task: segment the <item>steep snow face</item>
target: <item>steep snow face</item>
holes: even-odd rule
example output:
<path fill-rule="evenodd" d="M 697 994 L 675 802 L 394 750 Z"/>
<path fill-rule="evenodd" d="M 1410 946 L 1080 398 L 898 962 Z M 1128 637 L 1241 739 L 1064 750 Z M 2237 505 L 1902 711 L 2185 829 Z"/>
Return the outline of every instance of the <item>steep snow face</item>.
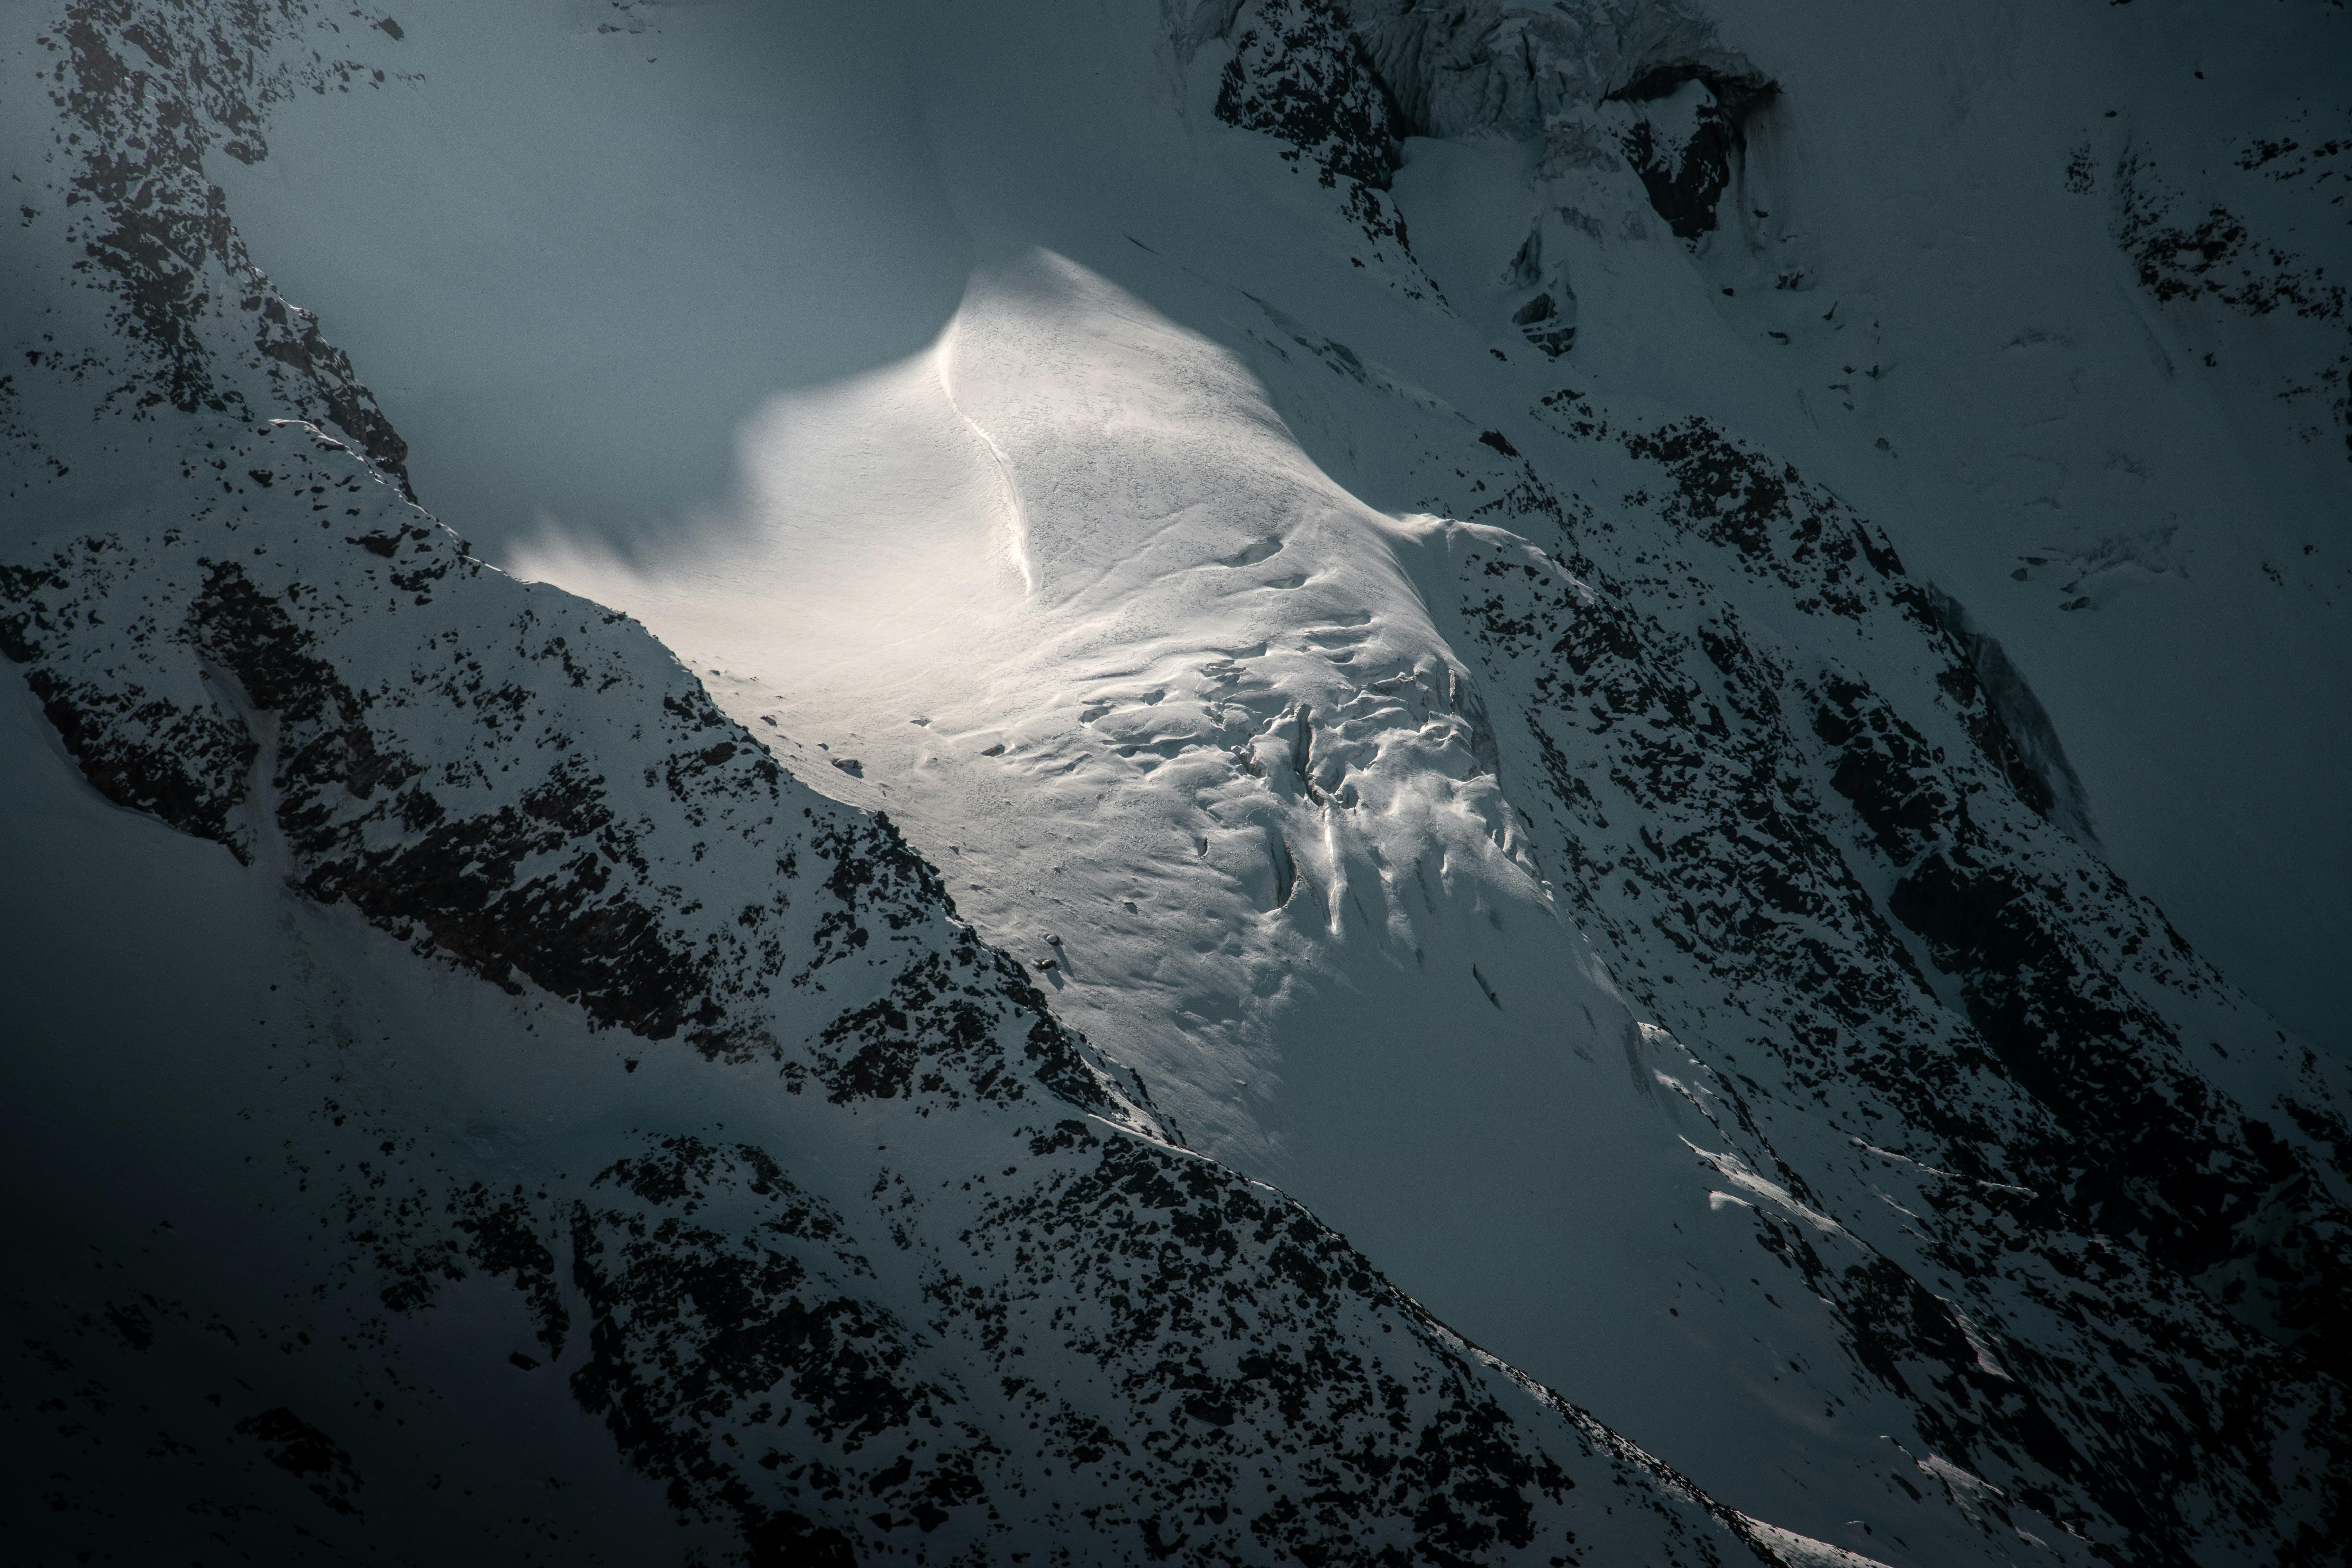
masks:
<path fill-rule="evenodd" d="M 1589 956 L 1561 968 L 1548 955 L 1581 947 L 1550 913 L 1494 777 L 1495 737 L 1475 688 L 1448 655 L 1397 552 L 1417 552 L 1431 523 L 1401 526 L 1340 489 L 1305 459 L 1240 362 L 1066 259 L 1037 252 L 982 272 L 943 340 L 929 354 L 819 405 L 784 408 L 745 438 L 746 493 L 736 514 L 657 563 L 562 554 L 560 536 L 519 555 L 516 568 L 635 608 L 747 720 L 771 722 L 801 759 L 848 796 L 886 805 L 945 847 L 964 902 L 1050 971 L 1066 1009 L 1152 1053 L 1135 1064 L 1171 1087 L 1169 1110 L 1198 1145 L 1275 1172 L 1296 1129 L 1321 1120 L 1298 1106 L 1267 1029 L 1327 950 L 1359 953 L 1458 1007 L 1492 1005 L 1467 958 L 1432 973 L 1424 924 L 1440 891 L 1494 931 L 1508 908 L 1540 930 L 1551 1006 L 1614 1039 L 1625 1020 Z M 930 554 L 961 538 L 961 558 Z M 874 483 L 882 450 L 894 479 Z"/>
<path fill-rule="evenodd" d="M 2275 1027 L 2137 892 L 2114 741 L 2051 696 L 2071 647 L 1984 606 L 1986 524 L 1897 466 L 2009 429 L 1983 400 L 1924 400 L 1897 425 L 1900 353 L 1978 363 L 1967 335 L 1925 333 L 1945 275 L 1910 264 L 1902 224 L 1831 209 L 1809 116 L 1856 112 L 1831 35 L 1686 5 L 1344 7 L 1314 0 L 971 14 L 916 7 L 849 28 L 793 7 L 421 8 L 394 18 L 81 6 L 16 40 L 17 143 L 54 202 L 8 237 L 27 379 L 12 382 L 7 648 L 43 716 L 27 821 L 72 821 L 94 864 L 159 853 L 72 776 L 222 849 L 151 918 L 257 934 L 200 1016 L 210 1063 L 252 1074 L 248 1016 L 299 1043 L 281 1084 L 242 1103 L 163 1062 L 191 1131 L 167 1148 L 208 1180 L 287 1160 L 280 1238 L 244 1283 L 134 1260 L 152 1183 L 96 1199 L 89 1232 L 158 1281 L 15 1307 L 98 1455 L 133 1443 L 85 1382 L 150 1355 L 196 1369 L 175 1404 L 202 1459 L 320 1510 L 440 1538 L 434 1449 L 507 1422 L 514 1474 L 605 1479 L 615 1456 L 669 1490 L 601 1496 L 614 1556 L 675 1510 L 706 1553 L 989 1559 L 1032 1542 L 1110 1558 L 2320 1561 L 2345 1536 L 2344 1069 Z M 2115 368 L 2135 298 L 2334 331 L 2316 272 L 2292 299 L 2234 239 L 2173 223 L 2145 195 L 2145 153 L 2112 229 L 2060 254 L 2121 301 L 2081 351 L 2142 410 L 2188 419 Z M 112 1194 L 86 1163 L 118 1145 L 76 1072 L 27 1065 L 28 1172 Z M 234 213 L 331 322 L 348 321 L 414 449 L 247 258 Z M 239 1351 L 245 1405 L 199 1407 L 205 1311 L 257 1344 L 352 1338 L 293 1373 Z M 112 904 L 26 936 L 45 954 L 27 1015 L 68 1017 Z M 1758 1527 L 1436 1326 L 1417 1302 L 1653 1448 Z M 402 465 L 533 587 L 486 569 L 400 493 Z M 1957 56 L 1955 125 L 2016 51 Z M 172 1540 L 152 1519 L 68 1512 L 89 1540 Z M 503 1479 L 467 1537 L 543 1521 Z M 251 1282 L 318 1279 L 326 1306 L 272 1307 Z M 147 1062 L 143 1012 L 108 1014 L 126 1060 Z M 565 1372 L 563 1394 L 509 1397 L 478 1384 Z M 1791 365 L 1874 346 L 1825 388 Z"/>

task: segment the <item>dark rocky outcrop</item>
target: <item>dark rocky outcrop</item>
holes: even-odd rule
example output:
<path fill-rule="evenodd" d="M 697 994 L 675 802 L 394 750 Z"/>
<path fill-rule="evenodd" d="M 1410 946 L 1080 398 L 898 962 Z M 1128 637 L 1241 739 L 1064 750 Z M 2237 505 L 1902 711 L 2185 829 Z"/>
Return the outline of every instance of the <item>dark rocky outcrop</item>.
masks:
<path fill-rule="evenodd" d="M 1751 75 L 1733 77 L 1695 61 L 1648 68 L 1639 78 L 1608 95 L 1612 100 L 1632 104 L 1641 115 L 1623 140 L 1627 158 L 1641 178 L 1654 208 L 1678 237 L 1694 242 L 1717 226 L 1717 207 L 1737 179 L 1746 147 L 1745 125 L 1749 116 L 1779 92 L 1778 84 Z M 1646 113 L 1649 106 L 1681 97 L 1695 83 L 1698 100 L 1689 106 L 1689 122 L 1664 131 Z"/>
<path fill-rule="evenodd" d="M 1464 442 L 1431 477 L 1430 510 L 1508 516 L 1558 552 L 1467 546 L 1459 558 L 1463 626 L 1495 686 L 1529 694 L 1504 745 L 1540 784 L 1533 838 L 1590 930 L 1607 933 L 1627 988 L 1675 1033 L 1727 1047 L 1748 1128 L 1725 1136 L 1801 1194 L 1817 1189 L 1774 1152 L 1774 1128 L 1824 1115 L 1855 1142 L 1951 1173 L 1901 1235 L 1870 1235 L 1876 1257 L 1836 1266 L 1784 1224 L 1758 1237 L 1839 1309 L 1853 1355 L 1910 1402 L 1938 1449 L 2124 1560 L 2187 1562 L 2263 1516 L 2279 1562 L 2334 1560 L 2317 1542 L 2352 1503 L 2345 1489 L 2344 1215 L 2326 1175 L 2336 1144 L 2306 1136 L 2336 1098 L 2322 1063 L 2294 1051 L 2099 859 L 2079 785 L 2025 684 L 1947 595 L 1910 577 L 1885 537 L 1788 465 L 1707 424 L 1612 415 L 1596 397 L 1564 394 L 1536 413 L 1573 441 L 1613 441 L 1647 479 L 1612 506 L 1525 500 L 1533 470 Z M 2275 1099 L 2243 1103 L 2196 1065 L 2203 1050 L 2266 1060 Z M 1818 623 L 1824 652 L 1747 630 L 1763 598 L 1776 624 Z M 1465 488 L 1471 477 L 1521 498 L 1499 511 Z M 2162 1367 L 2147 1384 L 2118 1376 L 2118 1366 Z M 1957 1329 L 1936 1293 L 1963 1308 L 1974 1330 Z"/>

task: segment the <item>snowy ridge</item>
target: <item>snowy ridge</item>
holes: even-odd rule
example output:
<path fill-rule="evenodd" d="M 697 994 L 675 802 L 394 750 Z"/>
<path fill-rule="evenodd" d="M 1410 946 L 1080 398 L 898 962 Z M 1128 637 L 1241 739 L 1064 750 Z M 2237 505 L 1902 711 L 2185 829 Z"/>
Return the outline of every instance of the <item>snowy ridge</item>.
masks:
<path fill-rule="evenodd" d="M 65 184 L 50 184 L 44 206 L 20 205 L 23 225 L 82 250 L 79 285 L 102 289 L 110 335 L 146 374 L 105 388 L 97 406 L 261 413 L 332 420 L 379 466 L 399 478 L 406 449 L 342 353 L 321 338 L 316 316 L 283 300 L 247 253 L 203 164 L 212 151 L 247 163 L 266 158 L 268 114 L 295 93 L 383 85 L 386 72 L 342 56 L 291 47 L 306 31 L 299 7 L 145 6 L 125 0 L 67 6 L 46 30 L 23 40 L 58 65 L 44 95 L 58 112 L 50 141 L 86 149 Z M 48 347 L 46 367 L 84 380 L 112 355 Z M 39 143 L 30 123 L 19 121 L 26 149 Z"/>
<path fill-rule="evenodd" d="M 953 1016 L 978 990 L 949 981 L 939 954 L 897 968 L 890 938 L 945 901 L 935 879 L 882 821 L 816 827 L 805 804 L 796 829 L 782 771 L 625 620 L 547 591 L 508 586 L 340 443 L 304 425 L 278 421 L 181 468 L 182 489 L 217 483 L 223 497 L 150 535 L 89 535 L 6 574 L 6 647 L 83 772 L 110 798 L 222 843 L 245 864 L 268 861 L 310 898 L 350 905 L 425 955 L 443 955 L 510 990 L 527 981 L 577 1005 L 594 1025 L 688 1044 L 713 1059 L 785 1059 L 767 1014 L 785 994 L 828 995 L 827 970 L 854 956 L 895 972 L 885 994 L 828 1023 L 818 1055 L 787 1061 L 784 1077 L 849 1095 L 904 1092 L 916 1068 L 881 1021 L 907 1008 L 971 1049 L 922 1080 L 948 1099 L 1022 1100 L 995 1035 L 1007 1015 Z M 1018 974 L 965 934 L 951 964 L 1027 999 L 1030 1070 L 1088 1109 L 1108 1105 Z M 839 908 L 796 910 L 786 891 L 807 855 Z M 263 513 L 316 522 L 317 540 L 257 522 L 247 496 L 285 495 Z M 523 601 L 505 616 L 488 608 L 485 586 Z M 121 629 L 95 647 L 72 633 L 98 626 Z"/>

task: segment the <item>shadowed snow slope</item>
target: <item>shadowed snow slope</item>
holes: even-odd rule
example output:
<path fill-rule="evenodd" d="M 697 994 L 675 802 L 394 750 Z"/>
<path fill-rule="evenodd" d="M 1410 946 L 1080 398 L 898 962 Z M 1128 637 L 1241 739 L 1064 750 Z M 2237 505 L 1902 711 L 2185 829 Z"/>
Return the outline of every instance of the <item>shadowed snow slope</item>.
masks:
<path fill-rule="evenodd" d="M 10 725 L 11 1129 L 10 1532 L 41 1561 L 226 1548 L 275 1560 L 923 1561 L 2324 1563 L 2352 1540 L 2352 1103 L 2336 1011 L 2347 841 L 2329 801 L 2344 689 L 2345 315 L 2343 23 L 2294 6 L 2248 27 L 1985 7 L 1907 21 L 1696 0 L 1422 7 L 1370 0 L 959 6 L 425 1 L 404 11 L 89 0 L 8 15 L 0 116 L 24 205 L 5 234 L 0 645 L 20 672 Z M 2269 93 L 2222 86 L 2269 51 L 2299 62 Z"/>

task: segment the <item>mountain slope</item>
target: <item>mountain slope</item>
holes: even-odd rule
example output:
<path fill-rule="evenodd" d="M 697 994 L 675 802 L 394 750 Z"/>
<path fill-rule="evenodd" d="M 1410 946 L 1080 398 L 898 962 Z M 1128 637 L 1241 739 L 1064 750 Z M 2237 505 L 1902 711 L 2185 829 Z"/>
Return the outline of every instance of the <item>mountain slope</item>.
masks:
<path fill-rule="evenodd" d="M 810 795 L 625 618 L 489 571 L 404 497 L 400 474 L 306 422 L 247 419 L 277 379 L 189 301 L 251 273 L 229 236 L 191 257 L 173 310 L 125 331 L 121 285 L 77 300 L 63 246 L 19 247 L 13 263 L 52 269 L 47 319 L 93 348 L 15 386 L 19 457 L 55 456 L 5 575 L 6 647 L 28 700 L 11 719 L 23 859 L 60 895 L 15 942 L 44 961 L 12 989 L 24 1029 L 10 1058 L 19 1213 L 8 1534 L 26 1561 L 215 1548 L 283 1562 L 520 1553 L 641 1561 L 648 1550 L 732 1561 L 985 1560 L 1043 1549 L 1199 1563 L 1268 1552 L 1328 1561 L 1478 1561 L 1496 1549 L 1710 1563 L 1809 1547 L 1749 1522 L 1433 1321 L 1295 1203 L 1172 1145 L 1156 1116 L 1054 1018 L 1019 965 L 982 942 L 888 824 Z M 170 78 L 130 72 L 85 14 L 72 74 L 182 127 Z M 193 992 L 168 1024 L 140 991 L 96 996 L 121 963 L 129 927 Z M 103 363 L 131 386 L 87 431 L 89 373 Z M 128 153 L 121 121 L 89 110 L 100 163 Z M 190 43 L 267 45 L 229 11 Z M 138 47 L 164 66 L 161 16 Z"/>
<path fill-rule="evenodd" d="M 528 312 L 404 351 L 397 258 L 450 251 L 340 171 L 391 149 L 423 187 L 519 189 L 577 230 L 558 263 L 481 227 L 479 278 L 630 276 L 632 204 L 692 136 L 669 117 L 746 50 L 840 40 L 743 7 L 347 17 L 287 7 L 79 5 L 14 39 L 13 144 L 54 148 L 6 254 L 26 371 L 10 375 L 5 649 L 24 675 L 24 813 L 110 871 L 68 922 L 27 921 L 19 1077 L 27 1255 L 12 1440 L 61 1465 L 10 1510 L 44 1547 L 159 1551 L 199 1514 L 242 1551 L 401 1556 L 562 1537 L 558 1556 L 994 1560 L 1016 1550 L 1178 1561 L 1840 1560 L 1816 1535 L 1885 1561 L 2334 1562 L 2345 1528 L 2345 1067 L 2242 996 L 2117 868 L 2110 776 L 1970 603 L 1906 563 L 1933 514 L 1852 463 L 1908 461 L 1915 438 L 1852 442 L 1790 418 L 1775 353 L 1864 326 L 1836 246 L 1765 222 L 1811 188 L 1779 150 L 1808 110 L 1752 19 L 1738 47 L 1696 5 L 1418 9 L 1260 1 L 919 22 L 935 178 L 970 238 L 961 294 L 929 345 L 741 410 L 728 495 L 672 491 L 666 522 L 554 518 L 526 539 L 464 463 L 583 494 L 630 457 L 627 405 L 550 390 L 578 426 L 449 425 L 409 452 L 347 361 L 254 268 L 226 214 L 248 203 L 410 387 L 496 387 L 541 342 Z M 208 999 L 174 1026 L 134 994 L 105 999 L 100 1068 L 71 1052 L 119 924 Z M 2116 263 L 2168 309 L 2256 298 L 2200 272 L 2144 200 L 2119 221 Z M 601 116 L 648 138 L 584 179 L 515 116 L 596 83 Z M 440 471 L 524 578 L 485 566 L 408 499 Z M 62 888 L 79 857 L 28 827 L 25 857 Z M 445 1502 L 452 1452 L 478 1456 L 478 1498 Z M 667 306 L 613 331 L 657 354 Z M 1892 353 L 1830 390 L 1868 399 Z"/>

